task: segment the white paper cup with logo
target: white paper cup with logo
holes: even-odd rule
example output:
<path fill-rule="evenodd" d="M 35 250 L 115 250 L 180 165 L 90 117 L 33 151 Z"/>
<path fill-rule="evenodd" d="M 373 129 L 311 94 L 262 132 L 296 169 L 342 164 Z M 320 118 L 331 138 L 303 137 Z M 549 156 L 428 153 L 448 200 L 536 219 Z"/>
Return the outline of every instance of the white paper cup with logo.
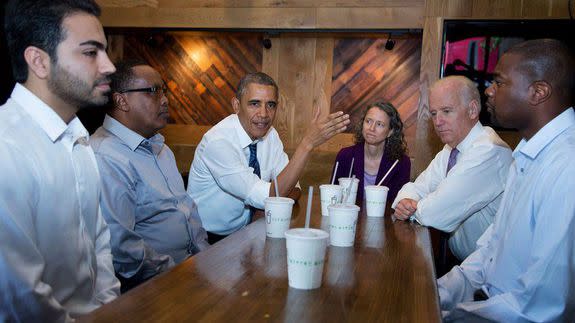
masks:
<path fill-rule="evenodd" d="M 344 202 L 343 200 L 342 203 L 355 204 L 356 202 L 357 192 L 359 183 L 359 179 L 355 178 L 339 178 L 338 181 L 339 181 L 339 185 L 343 187 L 344 191 L 343 196 L 346 196 L 346 192 L 347 194 L 347 198 Z M 351 181 L 351 186 L 350 184 Z"/>
<path fill-rule="evenodd" d="M 342 204 L 329 205 L 330 235 L 330 244 L 334 246 L 343 247 L 348 247 L 353 246 L 355 240 L 356 226 L 360 208 L 356 205 L 352 204 Z"/>
<path fill-rule="evenodd" d="M 341 203 L 344 188 L 340 185 L 324 184 L 320 186 L 321 212 L 322 216 L 328 216 L 328 206 L 334 204 Z"/>
<path fill-rule="evenodd" d="M 264 200 L 266 236 L 272 238 L 285 238 L 284 233 L 289 229 L 294 201 L 293 199 L 284 197 L 269 197 Z"/>
<path fill-rule="evenodd" d="M 367 215 L 369 217 L 383 217 L 384 215 L 389 188 L 385 186 L 369 185 L 365 187 L 365 199 Z"/>
<path fill-rule="evenodd" d="M 287 252 L 288 276 L 289 286 L 293 288 L 302 289 L 315 289 L 321 286 L 324 263 L 329 236 L 327 232 L 317 229 L 294 228 L 285 232 Z"/>

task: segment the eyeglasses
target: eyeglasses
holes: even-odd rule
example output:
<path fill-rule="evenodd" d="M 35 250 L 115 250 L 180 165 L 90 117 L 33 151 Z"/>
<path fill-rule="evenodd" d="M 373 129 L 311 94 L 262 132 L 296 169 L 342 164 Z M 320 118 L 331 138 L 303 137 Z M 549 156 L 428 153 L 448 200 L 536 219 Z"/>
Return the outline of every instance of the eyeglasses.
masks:
<path fill-rule="evenodd" d="M 157 86 L 145 88 L 128 89 L 119 91 L 117 92 L 122 94 L 124 93 L 133 92 L 142 92 L 147 93 L 154 94 L 158 97 L 160 97 L 166 93 L 167 89 L 166 85 L 161 85 L 163 86 Z"/>

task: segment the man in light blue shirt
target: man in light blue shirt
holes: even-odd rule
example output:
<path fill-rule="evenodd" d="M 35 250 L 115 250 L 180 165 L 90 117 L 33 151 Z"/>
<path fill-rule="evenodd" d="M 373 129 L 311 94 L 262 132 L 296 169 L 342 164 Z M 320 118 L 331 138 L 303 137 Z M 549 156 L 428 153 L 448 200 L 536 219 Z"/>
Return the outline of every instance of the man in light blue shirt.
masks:
<path fill-rule="evenodd" d="M 102 212 L 110 228 L 114 267 L 122 282 L 122 289 L 125 290 L 171 267 L 207 247 L 207 238 L 193 200 L 187 195 L 172 152 L 164 143 L 164 137 L 157 132 L 166 125 L 168 118 L 168 103 L 163 82 L 158 72 L 143 62 L 126 62 L 118 64 L 118 72 L 112 76 L 113 107 L 106 116 L 103 124 L 90 139 L 97 158 L 103 185 L 102 200 Z"/>
<path fill-rule="evenodd" d="M 552 322 L 572 322 L 575 318 L 575 291 L 573 287 L 575 279 L 575 201 L 572 197 L 575 185 L 575 114 L 572 108 L 575 79 L 575 66 L 572 53 L 560 42 L 548 39 L 527 41 L 512 48 L 502 56 L 495 70 L 494 81 L 486 91 L 488 98 L 487 104 L 494 121 L 504 126 L 517 129 L 523 138 L 513 153 L 514 161 L 510 169 L 503 198 L 494 223 L 478 241 L 478 249 L 459 266 L 455 267 L 438 281 L 440 300 L 445 321 Z"/>

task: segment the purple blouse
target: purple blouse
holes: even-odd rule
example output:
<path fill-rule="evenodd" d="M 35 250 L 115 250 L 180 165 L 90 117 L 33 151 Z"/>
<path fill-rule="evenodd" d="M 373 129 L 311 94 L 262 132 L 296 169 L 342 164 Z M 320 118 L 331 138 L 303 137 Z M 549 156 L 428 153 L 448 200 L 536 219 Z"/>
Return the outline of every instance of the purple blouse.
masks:
<path fill-rule="evenodd" d="M 336 183 L 338 178 L 348 176 L 352 158 L 354 158 L 354 165 L 352 173 L 359 179 L 359 183 L 356 204 L 361 205 L 364 197 L 364 186 L 369 184 L 365 184 L 364 169 L 364 144 L 363 143 L 344 148 L 338 152 L 336 159 L 339 164 L 336 176 Z M 395 198 L 398 192 L 405 183 L 409 182 L 410 178 L 410 172 L 411 164 L 408 155 L 403 155 L 394 169 L 388 176 L 382 185 L 389 187 L 387 200 L 390 204 Z M 376 176 L 375 183 L 379 182 L 395 161 L 388 158 L 384 152 L 381 160 L 378 172 Z M 335 169 L 335 162 L 333 167 Z"/>

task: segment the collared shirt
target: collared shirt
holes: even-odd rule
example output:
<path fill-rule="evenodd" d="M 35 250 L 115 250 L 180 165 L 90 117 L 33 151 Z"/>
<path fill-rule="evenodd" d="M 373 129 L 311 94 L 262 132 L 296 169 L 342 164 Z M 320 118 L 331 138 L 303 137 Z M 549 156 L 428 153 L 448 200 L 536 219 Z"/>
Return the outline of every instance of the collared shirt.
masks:
<path fill-rule="evenodd" d="M 102 212 L 110 228 L 114 266 L 118 274 L 134 283 L 140 282 L 184 260 L 188 257 L 208 247 L 207 236 L 197 212 L 196 205 L 186 192 L 172 152 L 164 143 L 164 137 L 159 134 L 147 139 L 128 128 L 107 114 L 103 124 L 91 137 L 90 142 L 94 149 L 102 177 Z"/>
<path fill-rule="evenodd" d="M 253 168 L 248 166 L 249 158 L 249 146 L 252 140 L 241 125 L 237 116 L 234 114 L 227 117 L 207 132 L 202 139 L 196 150 L 189 174 L 188 187 L 188 192 L 197 203 L 200 216 L 207 231 L 222 235 L 230 234 L 240 229 L 249 223 L 250 217 L 250 206 L 260 209 L 264 209 L 264 199 L 268 197 L 272 177 L 279 174 L 288 163 L 288 156 L 283 150 L 283 145 L 276 130 L 272 127 L 266 135 L 257 142 L 257 157 L 260 165 L 261 179 L 253 173 Z"/>
<path fill-rule="evenodd" d="M 511 152 L 509 148 L 491 128 L 483 126 L 478 122 L 470 131 L 463 141 L 456 146 L 459 151 L 455 165 L 446 176 L 446 170 L 451 149 L 447 144 L 435 157 L 425 171 L 423 171 L 413 183 L 408 183 L 401 189 L 392 205 L 393 209 L 401 199 L 408 198 L 418 201 L 417 208 L 414 217 L 420 224 L 433 227 L 446 232 L 451 232 L 449 243 L 450 248 L 457 258 L 463 259 L 476 249 L 476 242 L 481 235 L 492 222 L 499 206 L 509 167 L 512 161 Z"/>
<path fill-rule="evenodd" d="M 87 141 L 88 133 L 76 117 L 67 125 L 54 111 L 31 92 L 18 83 L 6 104 L 0 108 L 0 321 L 61 321 L 93 310 L 102 304 L 113 300 L 119 293 L 119 283 L 114 274 L 109 242 L 110 238 L 108 229 L 99 209 L 99 177 L 94 155 Z"/>
<path fill-rule="evenodd" d="M 475 316 L 501 322 L 573 322 L 575 318 L 575 293 L 573 289 L 575 278 L 575 202 L 573 195 L 575 188 L 575 115 L 571 107 L 547 124 L 528 141 L 522 140 L 512 154 L 515 160 L 511 167 L 502 202 L 495 223 L 480 239 L 479 248 L 460 266 L 456 267 L 438 281 L 441 303 L 448 320 L 465 320 Z M 481 287 L 489 297 L 487 301 L 473 302 L 469 294 Z"/>

